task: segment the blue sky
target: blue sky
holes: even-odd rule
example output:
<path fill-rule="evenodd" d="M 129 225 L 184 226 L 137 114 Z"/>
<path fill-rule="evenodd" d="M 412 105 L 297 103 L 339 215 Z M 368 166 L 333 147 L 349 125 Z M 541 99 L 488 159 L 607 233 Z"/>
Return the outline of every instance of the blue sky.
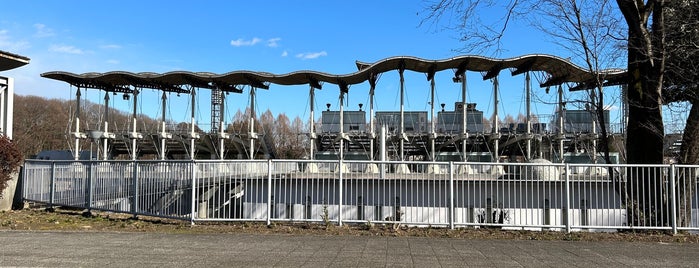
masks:
<path fill-rule="evenodd" d="M 429 59 L 441 59 L 462 55 L 454 50 L 463 46 L 455 32 L 438 30 L 420 23 L 425 13 L 425 2 L 414 0 L 398 1 L 60 1 L 5 1 L 0 15 L 0 49 L 32 58 L 30 64 L 2 74 L 15 78 L 15 92 L 21 95 L 37 95 L 52 98 L 73 99 L 74 91 L 68 84 L 40 77 L 41 72 L 64 71 L 77 73 L 114 71 L 149 72 L 188 71 L 222 73 L 239 70 L 263 71 L 280 74 L 302 70 L 312 70 L 343 75 L 356 71 L 355 60 L 370 62 L 394 56 L 413 56 Z M 258 90 L 257 113 L 270 109 L 274 114 L 285 113 L 291 117 L 300 116 L 305 120 L 309 117 L 308 86 L 288 86 L 272 85 L 269 91 Z M 503 42 L 504 51 L 497 55 L 484 55 L 506 58 L 532 53 L 554 54 L 565 58 L 571 54 L 552 43 L 543 35 L 522 23 L 511 24 Z M 524 112 L 524 76 L 511 77 L 506 70 L 500 75 L 501 97 L 500 110 L 515 116 Z M 429 84 L 424 74 L 406 72 L 406 110 L 429 110 Z M 376 108 L 384 111 L 399 110 L 399 83 L 397 71 L 382 74 L 377 86 Z M 493 111 L 492 82 L 482 81 L 480 73 L 468 72 L 469 102 L 477 102 L 479 109 L 490 115 Z M 452 82 L 453 72 L 447 71 L 436 75 L 437 103 L 446 103 L 449 110 L 460 97 L 460 85 Z M 171 111 L 167 118 L 177 121 L 188 121 L 188 96 L 172 96 L 169 106 Z M 325 103 L 338 107 L 338 91 L 335 85 L 326 85 L 316 95 L 317 111 L 325 109 Z M 356 109 L 358 103 L 364 103 L 368 110 L 368 83 L 350 87 L 348 109 Z M 553 108 L 542 103 L 555 101 L 555 94 L 545 94 L 534 81 L 533 88 L 537 93 L 534 114 L 553 114 Z M 158 115 L 159 93 L 147 89 L 142 96 L 142 112 L 154 116 Z M 247 93 L 229 95 L 227 103 L 227 122 L 238 109 L 244 110 L 249 101 Z M 203 89 L 198 96 L 197 121 L 204 126 L 209 122 L 209 92 Z M 89 90 L 86 97 L 99 103 L 104 96 L 96 90 Z M 116 108 L 130 111 L 130 103 L 116 99 Z"/>

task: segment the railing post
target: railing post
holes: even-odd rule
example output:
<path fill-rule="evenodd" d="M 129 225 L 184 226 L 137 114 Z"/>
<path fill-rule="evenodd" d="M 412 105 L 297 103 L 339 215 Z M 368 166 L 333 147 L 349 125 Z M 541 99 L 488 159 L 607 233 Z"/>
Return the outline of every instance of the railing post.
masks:
<path fill-rule="evenodd" d="M 486 216 L 485 223 L 492 223 L 494 222 L 493 209 L 492 202 L 492 198 L 486 198 Z"/>
<path fill-rule="evenodd" d="M 266 223 L 268 226 L 271 225 L 272 207 L 272 170 L 271 168 L 272 164 L 272 160 L 268 158 L 267 165 L 267 218 Z"/>
<path fill-rule="evenodd" d="M 551 211 L 550 204 L 550 200 L 547 198 L 545 198 L 544 201 L 544 207 L 543 211 L 544 213 L 543 218 L 543 222 L 545 226 L 547 226 L 551 225 L 551 220 L 550 216 Z"/>
<path fill-rule="evenodd" d="M 589 224 L 588 211 L 588 205 L 586 200 L 585 199 L 581 199 L 580 202 L 580 211 L 581 225 L 585 227 L 587 227 Z M 588 228 L 584 228 L 582 229 L 586 229 Z"/>
<path fill-rule="evenodd" d="M 454 163 L 450 161 L 449 164 L 449 218 L 449 227 L 450 229 L 454 229 L 455 222 L 454 215 L 455 210 L 454 203 L 454 192 L 455 194 L 454 187 Z"/>
<path fill-rule="evenodd" d="M 51 210 L 53 209 L 53 205 L 55 201 L 55 175 L 56 165 L 55 161 L 52 161 L 51 164 L 50 186 L 49 201 L 49 207 L 47 207 Z"/>
<path fill-rule="evenodd" d="M 138 181 L 138 162 L 135 160 L 133 160 L 132 181 L 133 186 L 132 184 L 133 193 L 132 197 L 133 199 L 131 203 L 131 210 L 132 214 L 135 219 L 138 215 L 139 197 L 138 199 L 139 190 L 140 192 Z"/>
<path fill-rule="evenodd" d="M 676 178 L 675 165 L 671 163 L 670 168 L 670 191 L 671 212 L 670 212 L 672 216 L 671 220 L 672 226 L 672 230 L 673 234 L 677 234 L 678 232 L 677 219 L 678 214 L 676 209 L 677 205 L 676 184 Z"/>
<path fill-rule="evenodd" d="M 196 176 L 197 168 L 196 162 L 197 161 L 193 160 L 190 162 L 191 168 L 191 203 L 190 224 L 194 225 L 196 217 L 196 214 L 197 210 L 196 210 L 197 184 L 196 185 L 197 180 Z"/>
<path fill-rule="evenodd" d="M 571 231 L 570 218 L 570 203 L 571 198 L 570 193 L 570 180 L 569 173 L 570 175 L 568 163 L 566 163 L 564 167 L 565 177 L 565 190 L 566 206 L 564 209 L 564 221 L 565 225 L 566 233 L 570 233 Z"/>
<path fill-rule="evenodd" d="M 343 166 L 344 164 L 342 158 L 340 158 L 339 163 L 339 167 L 338 172 L 339 176 L 338 195 L 338 225 L 342 227 L 342 218 L 343 198 L 343 170 L 344 170 Z"/>
<path fill-rule="evenodd" d="M 86 203 L 85 207 L 88 211 L 89 214 L 91 211 L 91 206 L 93 199 L 93 195 L 92 197 L 93 191 L 92 187 L 93 183 L 93 171 L 94 173 L 93 161 L 90 161 L 89 164 L 88 168 L 87 189 L 86 188 L 87 194 Z"/>

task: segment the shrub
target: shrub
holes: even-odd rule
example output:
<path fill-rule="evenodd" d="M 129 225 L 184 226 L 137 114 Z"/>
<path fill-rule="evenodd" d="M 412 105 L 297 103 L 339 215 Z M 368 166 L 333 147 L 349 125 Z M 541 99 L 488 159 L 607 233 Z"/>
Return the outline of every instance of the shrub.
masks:
<path fill-rule="evenodd" d="M 11 179 L 11 175 L 18 170 L 22 163 L 23 159 L 23 155 L 18 148 L 10 139 L 3 135 L 0 135 L 0 193 L 7 187 L 7 182 Z"/>

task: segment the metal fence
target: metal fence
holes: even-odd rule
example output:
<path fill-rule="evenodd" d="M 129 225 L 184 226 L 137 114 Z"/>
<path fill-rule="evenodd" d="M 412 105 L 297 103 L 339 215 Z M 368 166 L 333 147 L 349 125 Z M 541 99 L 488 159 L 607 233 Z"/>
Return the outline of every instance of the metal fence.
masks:
<path fill-rule="evenodd" d="M 281 160 L 169 161 L 30 161 L 25 162 L 23 196 L 25 200 L 44 203 L 50 206 L 64 206 L 189 220 L 193 222 L 210 221 L 312 222 L 341 225 L 347 223 L 361 224 L 376 223 L 416 226 L 473 227 L 498 227 L 506 229 L 561 230 L 606 230 L 639 229 L 699 230 L 698 199 L 696 191 L 699 166 L 661 165 L 605 165 L 534 163 L 396 162 Z"/>

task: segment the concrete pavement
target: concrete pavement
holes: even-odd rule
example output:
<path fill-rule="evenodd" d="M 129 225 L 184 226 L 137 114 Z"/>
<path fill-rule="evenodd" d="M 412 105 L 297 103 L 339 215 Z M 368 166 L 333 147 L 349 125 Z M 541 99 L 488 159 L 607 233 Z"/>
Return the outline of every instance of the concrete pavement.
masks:
<path fill-rule="evenodd" d="M 645 266 L 694 267 L 699 266 L 699 244 L 677 244 L 630 242 L 529 241 L 511 240 L 473 240 L 442 238 L 404 237 L 336 236 L 237 234 L 179 234 L 80 232 L 44 232 L 0 231 L 0 266 L 47 267 L 279 267 L 502 267 L 596 267 Z"/>

